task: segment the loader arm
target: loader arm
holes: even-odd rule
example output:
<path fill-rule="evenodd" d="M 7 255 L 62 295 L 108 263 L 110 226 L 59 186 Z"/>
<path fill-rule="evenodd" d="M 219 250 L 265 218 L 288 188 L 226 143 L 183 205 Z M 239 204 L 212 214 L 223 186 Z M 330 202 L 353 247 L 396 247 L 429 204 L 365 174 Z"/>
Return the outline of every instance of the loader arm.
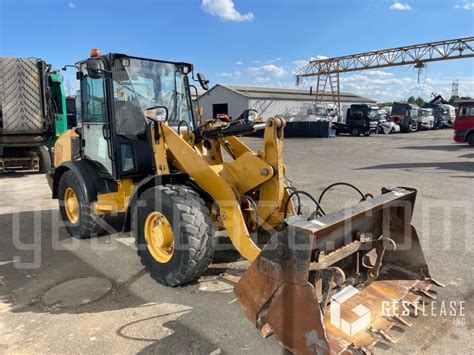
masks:
<path fill-rule="evenodd" d="M 288 194 L 285 193 L 284 178 L 283 145 L 283 131 L 285 124 L 284 120 L 276 119 L 269 119 L 265 128 L 263 145 L 263 151 L 259 152 L 259 156 L 270 165 L 272 166 L 274 173 L 272 177 L 260 187 L 260 197 L 258 203 L 258 220 L 264 221 L 269 221 L 271 227 L 275 224 L 275 220 L 280 223 L 284 215 L 278 212 L 285 201 Z M 227 137 L 227 139 L 234 152 L 239 156 L 247 152 L 254 153 L 251 149 L 235 136 Z M 267 220 L 273 217 L 270 221 Z"/>
<path fill-rule="evenodd" d="M 235 160 L 228 162 L 221 162 L 218 158 L 218 164 L 211 164 L 196 147 L 194 147 L 165 123 L 160 123 L 160 130 L 163 140 L 155 143 L 155 152 L 161 151 L 161 154 L 155 154 L 158 167 L 163 160 L 163 149 L 157 146 L 166 146 L 166 153 L 168 160 L 178 167 L 181 171 L 186 173 L 205 191 L 212 197 L 219 207 L 219 218 L 222 222 L 234 246 L 244 258 L 252 261 L 260 254 L 260 249 L 251 238 L 241 207 L 241 200 L 245 193 L 256 189 L 260 191 L 258 203 L 258 219 L 261 226 L 271 217 L 276 215 L 279 222 L 282 218 L 281 207 L 285 196 L 284 179 L 284 169 L 282 157 L 282 131 L 284 124 L 282 120 L 270 119 L 265 128 L 264 150 L 256 154 L 235 136 L 214 138 L 211 144 L 219 144 L 229 151 Z"/>

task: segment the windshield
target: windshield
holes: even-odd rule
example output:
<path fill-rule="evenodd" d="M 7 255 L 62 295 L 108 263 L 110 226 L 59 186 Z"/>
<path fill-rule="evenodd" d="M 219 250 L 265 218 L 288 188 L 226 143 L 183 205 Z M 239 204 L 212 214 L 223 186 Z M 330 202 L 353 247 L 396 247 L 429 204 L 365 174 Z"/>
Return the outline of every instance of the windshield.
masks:
<path fill-rule="evenodd" d="M 423 109 L 422 111 L 421 109 L 421 117 L 428 117 L 432 115 L 432 110 Z"/>
<path fill-rule="evenodd" d="M 186 85 L 186 75 L 182 73 L 180 68 L 177 64 L 159 62 L 141 59 L 130 58 L 114 61 L 112 74 L 115 105 L 118 114 L 126 112 L 134 112 L 141 111 L 143 120 L 144 120 L 144 112 L 147 108 L 155 106 L 164 106 L 168 108 L 168 117 L 171 124 L 177 124 L 182 121 L 186 121 L 192 130 L 194 129 L 192 107 L 189 97 Z M 137 120 L 136 116 L 127 115 L 130 117 L 122 117 L 122 119 L 131 120 Z"/>
<path fill-rule="evenodd" d="M 410 109 L 410 117 L 418 117 L 418 109 L 414 108 L 416 109 Z"/>
<path fill-rule="evenodd" d="M 316 107 L 316 116 L 319 117 L 326 117 L 328 114 L 327 109 L 323 107 Z"/>
<path fill-rule="evenodd" d="M 378 118 L 378 110 L 374 110 L 370 109 L 367 112 L 367 117 L 371 120 L 377 120 Z"/>

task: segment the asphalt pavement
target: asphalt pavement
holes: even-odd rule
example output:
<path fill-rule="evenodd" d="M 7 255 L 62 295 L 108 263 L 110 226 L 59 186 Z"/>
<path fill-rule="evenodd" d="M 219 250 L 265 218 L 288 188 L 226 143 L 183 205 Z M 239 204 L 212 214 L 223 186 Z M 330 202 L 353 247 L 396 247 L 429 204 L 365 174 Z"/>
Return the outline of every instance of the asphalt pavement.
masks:
<path fill-rule="evenodd" d="M 129 234 L 118 233 L 87 240 L 70 239 L 60 221 L 57 201 L 53 201 L 44 175 L 25 172 L 13 172 L 0 175 L 0 352 L 8 354 L 27 353 L 111 353 L 240 354 L 283 353 L 275 338 L 263 339 L 241 311 L 232 292 L 232 286 L 217 277 L 227 268 L 243 268 L 247 265 L 232 251 L 217 253 L 215 263 L 199 281 L 184 287 L 168 288 L 155 283 L 144 270 L 136 254 L 133 241 Z M 438 299 L 464 304 L 464 313 L 452 316 L 436 313 L 413 319 L 414 326 L 396 332 L 397 343 L 389 346 L 378 345 L 375 353 L 462 354 L 474 353 L 472 338 L 474 317 L 473 284 L 474 149 L 452 142 L 452 130 L 358 137 L 341 136 L 329 139 L 285 139 L 285 158 L 288 178 L 299 188 L 316 195 L 326 186 L 339 180 L 355 184 L 365 192 L 379 193 L 382 186 L 408 186 L 419 190 L 413 221 L 418 230 L 431 273 L 447 286 L 438 292 Z M 335 211 L 358 200 L 351 190 L 341 189 L 330 193 L 324 202 L 326 210 Z M 251 147 L 258 147 L 261 143 L 260 138 L 244 138 Z M 120 225 L 120 216 L 111 222 Z"/>

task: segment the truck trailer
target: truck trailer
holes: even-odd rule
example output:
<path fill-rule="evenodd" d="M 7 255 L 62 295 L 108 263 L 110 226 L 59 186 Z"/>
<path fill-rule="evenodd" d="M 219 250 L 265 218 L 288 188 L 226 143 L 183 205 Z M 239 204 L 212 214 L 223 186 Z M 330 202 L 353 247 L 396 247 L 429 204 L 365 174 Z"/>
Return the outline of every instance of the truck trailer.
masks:
<path fill-rule="evenodd" d="M 52 154 L 50 147 L 54 144 L 56 137 L 67 130 L 66 99 L 61 74 L 50 67 L 44 60 L 35 58 L 20 58 L 0 57 L 0 173 L 6 170 L 37 170 L 44 173 L 51 166 Z"/>

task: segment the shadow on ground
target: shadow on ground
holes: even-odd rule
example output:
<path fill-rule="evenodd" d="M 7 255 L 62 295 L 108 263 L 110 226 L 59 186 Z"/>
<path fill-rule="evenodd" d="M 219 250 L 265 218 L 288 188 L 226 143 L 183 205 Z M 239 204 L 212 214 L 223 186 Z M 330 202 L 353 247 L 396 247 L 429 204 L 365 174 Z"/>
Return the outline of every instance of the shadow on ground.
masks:
<path fill-rule="evenodd" d="M 127 327 L 140 326 L 147 327 L 147 323 L 158 318 L 163 317 L 164 315 L 143 319 L 127 324 L 119 328 L 116 333 L 120 337 L 131 340 L 139 341 L 154 342 L 147 346 L 140 351 L 139 354 L 156 354 L 160 353 L 165 354 L 210 354 L 217 349 L 217 346 L 203 335 L 187 326 L 178 320 L 174 320 L 163 323 L 163 327 L 164 327 L 172 331 L 172 334 L 162 339 L 152 339 L 136 337 L 130 337 L 127 333 Z M 220 354 L 224 354 L 226 352 L 221 351 Z M 174 312 L 177 313 L 184 313 L 182 312 Z"/>
<path fill-rule="evenodd" d="M 5 171 L 7 172 L 0 173 L 0 179 L 5 179 L 20 178 L 26 176 L 24 175 L 39 174 L 38 172 L 32 172 L 26 173 L 28 172 L 10 171 Z"/>
<path fill-rule="evenodd" d="M 146 271 L 135 263 L 132 270 L 139 269 L 139 272 L 131 272 L 120 282 L 115 281 L 114 289 L 109 295 L 96 301 L 80 306 L 64 308 L 50 308 L 44 305 L 41 298 L 45 291 L 64 281 L 86 277 L 99 277 L 109 279 L 111 278 L 82 258 L 82 253 L 87 252 L 86 241 L 78 241 L 70 238 L 62 224 L 57 222 L 59 218 L 57 210 L 42 210 L 0 215 L 0 273 L 2 277 L 0 284 L 0 298 L 12 313 L 47 313 L 51 315 L 70 314 L 99 313 L 147 306 L 151 301 L 136 295 L 138 281 L 146 276 Z M 143 349 L 142 353 L 210 353 L 218 347 L 202 334 L 198 333 L 187 325 L 191 313 L 183 312 L 178 320 L 167 321 L 164 325 L 175 332 L 160 339 L 148 339 L 152 344 Z M 148 291 L 159 295 L 160 302 L 171 303 L 176 302 L 176 292 L 164 290 L 164 286 L 150 282 Z M 240 256 L 231 251 L 217 253 L 217 262 L 225 262 L 236 259 Z M 130 325 L 140 322 L 146 323 L 147 318 L 124 325 L 117 322 L 116 335 L 127 339 L 125 329 Z M 61 247 L 62 241 L 78 242 L 81 254 Z M 123 248 L 130 248 L 118 243 L 121 250 L 106 251 L 107 256 L 121 258 L 125 253 Z M 214 271 L 211 267 L 209 274 L 226 271 L 219 268 Z M 121 220 L 118 216 L 112 223 L 120 226 Z M 201 296 L 196 295 L 196 302 L 202 302 Z M 182 293 L 189 293 L 184 286 Z M 135 292 L 131 292 L 132 286 L 135 286 Z M 98 237 L 99 240 L 106 237 Z M 99 253 L 97 257 L 104 255 Z M 195 306 L 191 303 L 187 306 Z"/>
<path fill-rule="evenodd" d="M 473 149 L 467 145 L 452 143 L 454 144 L 446 145 L 434 145 L 428 146 L 430 145 L 420 146 L 407 146 L 399 147 L 398 149 L 416 150 L 420 150 L 441 151 L 460 151 L 464 150 Z"/>
<path fill-rule="evenodd" d="M 0 215 L 0 260 L 8 263 L 0 267 L 3 278 L 3 291 L 7 295 L 13 307 L 10 312 L 49 312 L 52 311 L 42 306 L 39 297 L 48 288 L 66 280 L 90 276 L 95 277 L 108 277 L 61 244 L 64 240 L 71 239 L 71 244 L 79 241 L 70 238 L 61 223 L 56 222 L 60 219 L 57 210 L 43 210 L 41 211 L 30 211 Z M 133 295 L 128 290 L 128 286 L 133 283 L 145 273 L 144 270 L 131 276 L 125 281 L 116 285 L 112 295 L 115 300 L 127 296 L 127 303 L 115 302 L 107 302 L 107 307 L 103 309 L 99 306 L 100 301 L 77 307 L 55 309 L 53 313 L 66 313 L 99 312 L 139 306 L 147 302 Z M 30 287 L 31 279 L 43 285 L 39 287 Z M 17 292 L 16 290 L 24 290 L 30 288 L 28 292 Z"/>
<path fill-rule="evenodd" d="M 474 173 L 474 164 L 470 162 L 431 162 L 429 163 L 404 163 L 384 164 L 356 169 L 359 170 L 373 170 L 396 169 L 402 169 L 408 171 L 415 170 L 428 169 L 447 170 Z"/>

